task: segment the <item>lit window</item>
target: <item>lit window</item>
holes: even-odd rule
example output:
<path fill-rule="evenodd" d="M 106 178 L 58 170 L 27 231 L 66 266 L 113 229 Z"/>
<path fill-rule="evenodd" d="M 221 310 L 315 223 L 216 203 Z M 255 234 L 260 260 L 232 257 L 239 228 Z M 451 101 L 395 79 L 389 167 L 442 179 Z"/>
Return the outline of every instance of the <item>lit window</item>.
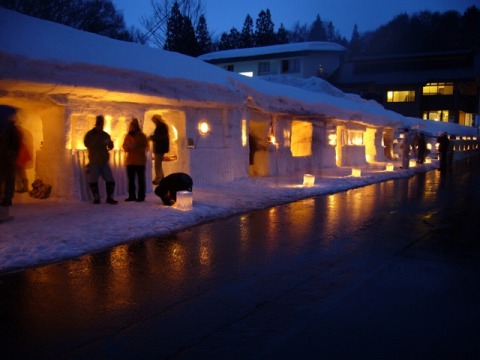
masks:
<path fill-rule="evenodd" d="M 432 120 L 437 121 L 448 122 L 449 120 L 449 111 L 447 110 L 429 110 L 431 111 L 427 111 L 423 112 L 423 119 L 426 120 Z"/>
<path fill-rule="evenodd" d="M 387 102 L 414 102 L 415 100 L 415 91 L 413 90 L 396 91 L 392 90 L 394 91 L 388 91 L 387 94 Z"/>
<path fill-rule="evenodd" d="M 453 83 L 447 83 L 441 82 L 443 83 L 427 83 L 423 88 L 423 95 L 452 95 L 453 93 Z"/>

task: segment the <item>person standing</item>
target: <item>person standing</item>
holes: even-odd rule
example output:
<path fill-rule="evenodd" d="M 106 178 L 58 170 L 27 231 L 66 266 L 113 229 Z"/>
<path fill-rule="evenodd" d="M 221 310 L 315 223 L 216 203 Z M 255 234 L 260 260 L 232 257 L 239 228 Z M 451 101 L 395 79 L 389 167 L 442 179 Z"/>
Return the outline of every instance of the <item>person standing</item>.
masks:
<path fill-rule="evenodd" d="M 422 164 L 425 162 L 426 150 L 427 150 L 426 146 L 426 142 L 424 133 L 420 133 L 418 136 L 417 149 L 417 162 L 418 164 Z"/>
<path fill-rule="evenodd" d="M 402 143 L 401 143 L 400 147 L 401 153 L 401 169 L 409 169 L 409 160 L 410 148 L 411 142 L 408 128 L 405 128 L 404 130 Z"/>
<path fill-rule="evenodd" d="M 162 163 L 164 154 L 168 153 L 169 149 L 169 138 L 168 127 L 163 120 L 162 116 L 157 114 L 152 117 L 152 121 L 153 121 L 156 127 L 153 133 L 149 138 L 153 143 L 154 161 L 155 175 L 155 179 L 151 182 L 155 185 L 158 185 L 164 176 Z"/>
<path fill-rule="evenodd" d="M 89 170 L 89 184 L 94 198 L 93 203 L 98 205 L 100 202 L 100 196 L 98 182 L 99 175 L 103 178 L 106 184 L 106 190 L 107 196 L 106 203 L 114 205 L 118 203 L 113 197 L 115 186 L 115 182 L 109 163 L 109 151 L 113 149 L 114 145 L 109 134 L 103 130 L 104 126 L 104 115 L 97 115 L 95 126 L 87 132 L 84 138 L 84 145 L 88 148 Z"/>
<path fill-rule="evenodd" d="M 439 143 L 439 158 L 440 166 L 439 170 L 444 172 L 447 168 L 447 154 L 449 149 L 450 141 L 446 132 L 441 132 L 437 138 L 437 142 Z"/>
<path fill-rule="evenodd" d="M 15 119 L 17 110 L 13 107 L 5 105 L 0 105 L 0 194 L 2 197 L 1 206 L 12 206 L 12 200 L 14 195 L 15 185 L 16 161 L 20 150 L 21 140 L 15 124 Z"/>
<path fill-rule="evenodd" d="M 142 202 L 145 200 L 146 184 L 146 180 L 145 176 L 146 170 L 146 152 L 148 145 L 148 140 L 145 134 L 141 131 L 138 119 L 133 118 L 130 123 L 128 132 L 124 139 L 123 148 L 126 153 L 125 162 L 127 168 L 128 186 L 128 198 L 124 201 L 133 201 Z M 138 183 L 138 194 L 137 196 L 135 183 L 137 179 Z"/>

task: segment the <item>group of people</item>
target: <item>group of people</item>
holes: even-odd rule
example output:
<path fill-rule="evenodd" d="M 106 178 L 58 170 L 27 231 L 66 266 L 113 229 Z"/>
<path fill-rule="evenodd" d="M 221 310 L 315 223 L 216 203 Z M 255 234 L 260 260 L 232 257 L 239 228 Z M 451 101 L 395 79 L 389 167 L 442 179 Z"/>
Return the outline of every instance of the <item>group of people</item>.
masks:
<path fill-rule="evenodd" d="M 425 136 L 424 132 L 421 132 L 412 137 L 408 128 L 403 129 L 403 139 L 400 146 L 401 166 L 402 169 L 409 169 L 410 151 L 413 150 L 416 155 L 416 163 L 423 164 L 428 153 Z M 442 171 L 446 169 L 447 165 L 447 155 L 449 148 L 450 141 L 447 133 L 443 132 L 437 135 L 437 142 L 439 145 L 438 149 L 440 166 L 439 169 Z"/>
<path fill-rule="evenodd" d="M 153 148 L 155 164 L 155 178 L 152 183 L 157 186 L 164 177 L 162 161 L 164 154 L 169 151 L 169 139 L 168 128 L 160 115 L 155 115 L 151 118 L 155 125 L 154 133 L 148 137 L 142 132 L 138 119 L 134 118 L 130 121 L 128 132 L 124 139 L 122 147 L 126 154 L 125 160 L 128 182 L 128 196 L 124 201 L 129 201 L 144 202 L 146 193 L 146 163 L 147 159 L 146 154 L 149 144 L 148 142 L 149 138 L 153 143 Z M 101 201 L 98 180 L 101 175 L 106 185 L 107 203 L 114 205 L 119 202 L 114 199 L 115 181 L 109 163 L 109 151 L 113 149 L 114 145 L 109 134 L 104 131 L 105 120 L 103 115 L 97 115 L 95 126 L 87 132 L 84 138 L 84 143 L 88 151 L 88 157 L 89 161 L 88 168 L 89 184 L 93 197 L 93 203 L 98 205 Z"/>

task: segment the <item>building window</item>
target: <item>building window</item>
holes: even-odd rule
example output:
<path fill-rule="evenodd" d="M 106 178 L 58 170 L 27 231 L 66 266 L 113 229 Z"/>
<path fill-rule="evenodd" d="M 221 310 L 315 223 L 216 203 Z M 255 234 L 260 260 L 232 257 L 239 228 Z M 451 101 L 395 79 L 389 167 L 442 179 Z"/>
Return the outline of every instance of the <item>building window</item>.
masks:
<path fill-rule="evenodd" d="M 429 110 L 431 111 L 427 111 L 423 112 L 423 119 L 426 120 L 432 120 L 437 121 L 448 122 L 449 120 L 449 111 L 447 110 Z"/>
<path fill-rule="evenodd" d="M 227 64 L 229 65 L 225 65 L 224 68 L 228 71 L 233 72 L 234 70 L 234 64 Z"/>
<path fill-rule="evenodd" d="M 423 88 L 423 95 L 453 95 L 453 83 L 443 82 L 439 82 L 441 83 L 427 83 Z"/>
<path fill-rule="evenodd" d="M 270 74 L 270 62 L 259 62 L 258 65 L 258 75 L 266 75 Z"/>
<path fill-rule="evenodd" d="M 397 91 L 393 90 L 387 92 L 387 102 L 415 102 L 415 91 L 413 90 L 409 90 Z"/>
<path fill-rule="evenodd" d="M 290 59 L 288 60 L 282 60 L 281 68 L 281 72 L 284 73 L 296 73 L 300 72 L 300 60 L 298 59 Z"/>

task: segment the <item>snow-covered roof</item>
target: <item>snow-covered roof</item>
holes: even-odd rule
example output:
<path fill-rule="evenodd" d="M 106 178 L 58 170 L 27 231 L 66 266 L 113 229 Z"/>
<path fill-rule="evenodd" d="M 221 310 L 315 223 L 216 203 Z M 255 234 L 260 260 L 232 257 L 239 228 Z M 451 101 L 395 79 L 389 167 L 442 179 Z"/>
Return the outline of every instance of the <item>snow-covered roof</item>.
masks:
<path fill-rule="evenodd" d="M 0 87 L 27 92 L 36 90 L 55 99 L 78 96 L 85 101 L 91 95 L 91 89 L 102 89 L 103 100 L 120 101 L 134 101 L 135 96 L 143 95 L 142 102 L 160 98 L 165 101 L 206 106 L 242 106 L 246 103 L 256 108 L 272 113 L 282 113 L 303 116 L 319 116 L 368 124 L 372 126 L 403 127 L 421 123 L 425 127 L 427 122 L 420 119 L 408 119 L 397 113 L 387 110 L 374 101 L 369 101 L 340 92 L 326 91 L 324 86 L 317 87 L 313 90 L 280 80 L 275 83 L 257 78 L 250 78 L 230 72 L 195 58 L 138 44 L 120 41 L 81 31 L 59 24 L 35 18 L 0 8 L 0 27 L 6 36 L 0 37 Z M 452 124 L 457 135 L 474 135 L 474 129 Z M 437 122 L 431 132 L 435 133 L 442 130 Z M 316 79 L 317 84 L 323 80 Z"/>
<path fill-rule="evenodd" d="M 316 41 L 317 42 L 307 42 L 283 44 L 259 47 L 226 50 L 203 54 L 197 58 L 207 61 L 226 59 L 230 59 L 251 57 L 255 57 L 263 55 L 273 55 L 293 53 L 306 52 L 347 52 L 346 48 L 336 43 Z"/>

